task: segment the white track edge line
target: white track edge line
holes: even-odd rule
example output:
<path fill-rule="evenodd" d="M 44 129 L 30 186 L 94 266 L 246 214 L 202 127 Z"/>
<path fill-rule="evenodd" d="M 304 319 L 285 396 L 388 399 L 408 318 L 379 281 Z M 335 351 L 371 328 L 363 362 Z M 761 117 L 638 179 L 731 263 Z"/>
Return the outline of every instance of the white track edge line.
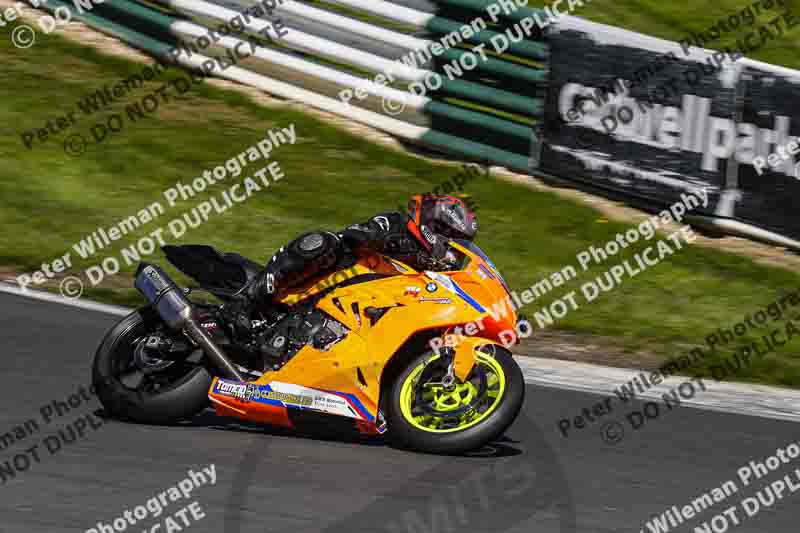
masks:
<path fill-rule="evenodd" d="M 0 284 L 0 293 L 5 293 L 37 300 L 60 304 L 73 307 L 120 316 L 128 315 L 133 309 L 82 299 L 73 299 L 67 298 L 61 295 L 39 290 L 24 289 L 3 280 Z"/>

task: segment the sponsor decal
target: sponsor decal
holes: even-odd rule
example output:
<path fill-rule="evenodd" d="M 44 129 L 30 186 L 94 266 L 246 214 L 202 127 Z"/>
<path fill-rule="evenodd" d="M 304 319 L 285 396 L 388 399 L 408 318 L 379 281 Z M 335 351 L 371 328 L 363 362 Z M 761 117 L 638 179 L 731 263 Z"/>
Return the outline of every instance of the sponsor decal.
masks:
<path fill-rule="evenodd" d="M 246 397 L 248 386 L 252 387 L 252 385 L 241 383 L 219 380 L 216 388 L 216 392 L 221 395 L 239 399 L 243 399 Z"/>
<path fill-rule="evenodd" d="M 450 277 L 437 272 L 429 271 L 424 272 L 431 278 L 452 292 L 455 292 L 454 284 Z"/>
<path fill-rule="evenodd" d="M 258 390 L 257 387 L 252 384 L 247 385 L 247 386 L 244 398 L 244 401 L 250 401 L 253 397 L 255 392 Z"/>
<path fill-rule="evenodd" d="M 405 288 L 404 296 L 405 295 L 409 295 L 413 297 L 417 297 L 420 293 L 421 292 L 421 288 L 416 286 L 409 286 Z"/>
<path fill-rule="evenodd" d="M 160 292 L 167 288 L 168 286 L 167 282 L 162 278 L 157 270 L 153 266 L 149 266 L 144 269 L 142 273 L 148 278 L 152 281 L 158 292 Z"/>
<path fill-rule="evenodd" d="M 427 291 L 433 293 L 434 291 L 435 293 L 438 288 L 437 284 L 433 282 L 431 282 L 426 285 L 426 289 Z"/>
<path fill-rule="evenodd" d="M 261 391 L 260 397 L 264 399 L 276 401 L 303 406 L 311 406 L 314 402 L 314 398 L 311 397 L 287 393 L 272 391 L 267 392 Z"/>
<path fill-rule="evenodd" d="M 223 396 L 231 397 L 246 402 L 259 399 L 277 401 L 302 406 L 311 406 L 315 400 L 312 397 L 295 394 L 279 392 L 264 389 L 260 386 L 255 384 L 241 383 L 219 380 L 215 389 L 215 392 Z"/>
<path fill-rule="evenodd" d="M 348 404 L 345 399 L 332 395 L 326 396 L 318 396 L 314 397 L 313 402 L 313 407 L 319 409 L 323 410 L 330 409 L 346 409 Z"/>
<path fill-rule="evenodd" d="M 437 242 L 437 237 L 427 228 L 428 227 L 423 225 L 421 228 L 422 233 L 428 242 L 432 244 L 436 244 Z"/>
<path fill-rule="evenodd" d="M 274 381 L 257 387 L 252 398 L 266 402 L 283 402 L 287 408 L 308 408 L 331 414 L 363 420 L 370 422 L 374 421 L 374 417 L 355 395 L 348 393 L 315 389 L 295 384 Z"/>
<path fill-rule="evenodd" d="M 466 231 L 466 225 L 459 215 L 454 209 L 447 210 L 448 215 L 456 224 L 462 231 Z"/>
<path fill-rule="evenodd" d="M 421 302 L 433 302 L 439 304 L 448 305 L 452 303 L 452 300 L 449 298 L 439 298 L 423 297 L 418 300 Z"/>

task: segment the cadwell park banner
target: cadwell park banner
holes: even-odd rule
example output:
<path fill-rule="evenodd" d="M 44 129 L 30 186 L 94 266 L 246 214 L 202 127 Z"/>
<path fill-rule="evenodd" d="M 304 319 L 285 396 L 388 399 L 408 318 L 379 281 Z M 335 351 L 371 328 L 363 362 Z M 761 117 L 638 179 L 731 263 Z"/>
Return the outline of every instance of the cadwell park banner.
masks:
<path fill-rule="evenodd" d="M 732 13 L 706 32 L 690 35 L 676 43 L 566 16 L 547 34 L 550 45 L 550 82 L 546 98 L 545 119 L 531 158 L 533 168 L 549 174 L 576 180 L 639 199 L 647 204 L 667 205 L 679 200 L 681 194 L 703 187 L 709 192 L 710 202 L 699 214 L 728 231 L 800 249 L 800 143 L 800 72 L 754 61 L 744 57 L 799 23 L 800 19 L 773 1 L 770 23 L 759 27 L 746 9 Z M 714 42 L 727 32 L 736 39 L 736 45 L 713 51 Z"/>

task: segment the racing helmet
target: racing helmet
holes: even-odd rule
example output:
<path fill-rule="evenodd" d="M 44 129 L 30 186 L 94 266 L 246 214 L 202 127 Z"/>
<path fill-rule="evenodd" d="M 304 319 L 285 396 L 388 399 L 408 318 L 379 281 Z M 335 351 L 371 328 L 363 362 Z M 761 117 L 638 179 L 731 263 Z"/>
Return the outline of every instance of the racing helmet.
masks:
<path fill-rule="evenodd" d="M 440 237 L 445 240 L 460 239 L 472 241 L 477 233 L 477 220 L 474 213 L 462 200 L 450 195 L 423 194 L 413 196 L 408 202 L 408 229 L 429 252 Z"/>

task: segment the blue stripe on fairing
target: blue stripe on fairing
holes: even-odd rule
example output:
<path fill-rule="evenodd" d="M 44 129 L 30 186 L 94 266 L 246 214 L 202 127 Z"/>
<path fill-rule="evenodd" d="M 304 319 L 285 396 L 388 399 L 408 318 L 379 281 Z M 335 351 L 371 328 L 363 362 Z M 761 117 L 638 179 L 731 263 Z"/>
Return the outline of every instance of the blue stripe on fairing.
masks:
<path fill-rule="evenodd" d="M 485 308 L 481 305 L 460 287 L 455 281 L 450 278 L 453 286 L 456 290 L 456 294 L 480 312 L 485 312 Z"/>
<path fill-rule="evenodd" d="M 355 405 L 358 410 L 360 415 L 368 421 L 374 421 L 375 417 L 371 415 L 369 411 L 361 402 L 358 397 L 351 393 L 345 393 L 338 391 L 322 389 L 316 389 L 323 392 L 330 393 L 344 398 L 349 400 Z"/>
<path fill-rule="evenodd" d="M 494 273 L 487 267 L 482 263 L 479 265 L 481 270 L 487 274 L 491 279 L 496 279 L 496 277 Z"/>

